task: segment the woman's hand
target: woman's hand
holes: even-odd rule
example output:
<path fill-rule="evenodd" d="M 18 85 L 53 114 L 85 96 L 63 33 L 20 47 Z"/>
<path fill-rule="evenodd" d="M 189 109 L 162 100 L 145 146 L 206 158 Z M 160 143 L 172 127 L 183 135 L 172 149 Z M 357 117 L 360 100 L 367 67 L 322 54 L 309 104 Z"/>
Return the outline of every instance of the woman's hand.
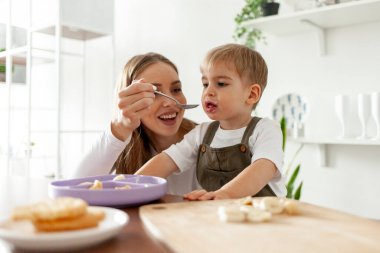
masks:
<path fill-rule="evenodd" d="M 123 141 L 127 140 L 133 131 L 135 129 L 140 126 L 142 117 L 149 113 L 150 106 L 153 104 L 155 96 L 153 92 L 154 90 L 153 85 L 149 83 L 145 83 L 143 78 L 132 82 L 132 84 L 125 88 L 119 91 L 118 96 L 119 96 L 118 103 L 119 113 L 119 117 L 111 123 L 111 129 L 113 134 L 119 139 Z"/>
<path fill-rule="evenodd" d="M 201 200 L 201 201 L 205 200 L 209 200 L 228 199 L 232 197 L 226 192 L 220 189 L 216 191 L 212 191 L 208 192 L 206 190 L 202 189 L 203 190 L 196 190 L 186 194 L 183 197 L 188 200 Z"/>

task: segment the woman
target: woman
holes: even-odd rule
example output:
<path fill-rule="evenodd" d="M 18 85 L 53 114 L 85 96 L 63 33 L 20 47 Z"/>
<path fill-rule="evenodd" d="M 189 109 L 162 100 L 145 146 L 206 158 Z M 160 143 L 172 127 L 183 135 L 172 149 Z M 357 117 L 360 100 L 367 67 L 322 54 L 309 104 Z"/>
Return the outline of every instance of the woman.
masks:
<path fill-rule="evenodd" d="M 118 115 L 111 123 L 109 127 L 86 155 L 74 173 L 73 177 L 80 177 L 104 174 L 112 172 L 128 174 L 133 174 L 152 157 L 169 147 L 169 146 L 182 140 L 184 135 L 195 127 L 195 123 L 183 118 L 184 110 L 176 106 L 175 102 L 162 96 L 155 96 L 153 92 L 155 88 L 160 91 L 175 98 L 182 103 L 187 103 L 182 91 L 177 68 L 172 62 L 160 54 L 152 53 L 135 56 L 128 61 L 124 68 L 123 75 L 118 87 Z M 168 178 L 169 189 L 168 193 L 182 195 L 197 188 L 197 183 L 194 170 L 185 173 L 174 175 Z"/>

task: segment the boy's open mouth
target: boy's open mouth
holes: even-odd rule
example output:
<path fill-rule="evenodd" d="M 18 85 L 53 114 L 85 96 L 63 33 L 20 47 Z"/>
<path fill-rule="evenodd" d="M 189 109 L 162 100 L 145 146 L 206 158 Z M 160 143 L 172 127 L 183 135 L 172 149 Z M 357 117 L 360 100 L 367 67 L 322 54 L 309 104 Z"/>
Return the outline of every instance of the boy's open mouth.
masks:
<path fill-rule="evenodd" d="M 207 112 L 214 112 L 216 109 L 217 108 L 217 104 L 209 101 L 208 101 L 206 102 L 205 103 L 205 107 Z"/>

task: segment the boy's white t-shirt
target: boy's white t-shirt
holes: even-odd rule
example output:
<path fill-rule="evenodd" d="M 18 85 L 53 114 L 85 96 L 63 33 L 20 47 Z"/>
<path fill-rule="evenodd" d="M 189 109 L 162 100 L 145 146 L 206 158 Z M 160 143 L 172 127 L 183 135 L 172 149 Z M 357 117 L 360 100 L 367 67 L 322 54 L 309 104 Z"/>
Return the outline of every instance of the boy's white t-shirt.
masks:
<path fill-rule="evenodd" d="M 263 117 L 257 124 L 252 134 L 249 139 L 249 146 L 250 150 L 253 155 L 251 161 L 252 163 L 257 160 L 262 158 L 267 159 L 273 162 L 278 170 L 277 174 L 268 184 L 277 196 L 280 197 L 286 196 L 285 179 L 283 173 L 283 162 L 282 139 L 282 135 L 280 127 L 278 123 L 272 120 Z M 203 143 L 204 136 L 211 122 L 207 122 L 199 125 L 187 134 L 181 142 L 171 145 L 167 150 L 163 151 L 171 157 L 178 167 L 181 173 L 188 171 L 196 171 L 196 164 L 199 146 Z M 246 127 L 234 130 L 224 130 L 219 127 L 217 130 L 210 146 L 214 148 L 219 148 L 234 145 L 240 143 Z"/>
<path fill-rule="evenodd" d="M 115 162 L 128 143 L 129 143 L 131 138 L 125 141 L 121 141 L 114 136 L 111 131 L 111 126 L 110 124 L 103 133 L 102 133 L 89 151 L 85 155 L 73 172 L 69 176 L 69 178 L 75 178 L 108 174 L 109 174 Z M 173 174 L 167 178 L 168 184 L 168 194 L 182 195 L 190 192 L 198 188 L 197 180 L 195 174 L 195 170 L 191 170 L 178 174 Z M 153 155 L 157 154 L 153 150 Z"/>

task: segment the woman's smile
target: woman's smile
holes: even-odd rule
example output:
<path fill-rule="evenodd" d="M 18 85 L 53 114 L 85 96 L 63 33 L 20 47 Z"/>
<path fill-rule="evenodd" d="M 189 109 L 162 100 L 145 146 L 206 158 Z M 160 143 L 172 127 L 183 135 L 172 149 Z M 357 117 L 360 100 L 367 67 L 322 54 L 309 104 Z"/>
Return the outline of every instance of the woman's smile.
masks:
<path fill-rule="evenodd" d="M 170 113 L 165 113 L 158 116 L 158 118 L 163 124 L 168 125 L 172 125 L 176 124 L 176 121 L 178 113 L 176 112 L 172 112 Z"/>

